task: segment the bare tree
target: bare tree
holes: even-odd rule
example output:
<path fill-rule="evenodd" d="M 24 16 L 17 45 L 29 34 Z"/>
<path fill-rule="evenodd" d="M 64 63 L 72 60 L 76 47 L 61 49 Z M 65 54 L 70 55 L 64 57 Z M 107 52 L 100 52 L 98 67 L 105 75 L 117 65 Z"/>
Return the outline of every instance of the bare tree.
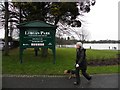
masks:
<path fill-rule="evenodd" d="M 83 27 L 81 29 L 77 31 L 77 35 L 79 39 L 83 44 L 85 40 L 86 41 L 89 37 L 89 32 L 85 29 L 87 28 Z"/>
<path fill-rule="evenodd" d="M 57 30 L 57 35 L 58 37 L 61 33 L 62 34 L 61 37 L 65 36 L 63 35 L 65 34 L 70 37 L 71 35 L 72 39 L 74 37 L 76 39 L 80 40 L 82 43 L 88 39 L 89 39 L 89 36 L 90 34 L 87 30 L 85 25 L 84 25 L 81 27 L 76 27 L 78 28 L 67 26 L 69 25 L 63 25 L 59 23 L 59 28 Z M 84 23 L 85 23 L 85 22 L 84 21 Z"/>
<path fill-rule="evenodd" d="M 73 21 L 71 21 L 69 22 L 74 22 L 70 24 L 69 23 L 65 23 L 61 21 L 59 21 L 58 25 L 60 26 L 58 27 L 56 36 L 59 36 L 59 34 L 62 34 L 63 37 L 65 33 L 66 35 L 76 37 L 77 36 L 79 40 L 83 42 L 87 39 L 88 39 L 89 35 L 89 33 L 85 27 L 84 24 L 87 22 L 82 19 L 83 17 L 84 19 L 84 13 L 88 13 L 90 10 L 90 6 L 94 6 L 96 2 L 96 0 L 80 0 L 78 4 L 79 11 L 80 15 L 78 16 L 81 16 L 75 19 L 77 20 Z M 65 18 L 69 21 L 70 19 L 72 17 L 69 17 Z M 78 30 L 77 30 L 73 27 L 77 27 L 80 29 Z"/>

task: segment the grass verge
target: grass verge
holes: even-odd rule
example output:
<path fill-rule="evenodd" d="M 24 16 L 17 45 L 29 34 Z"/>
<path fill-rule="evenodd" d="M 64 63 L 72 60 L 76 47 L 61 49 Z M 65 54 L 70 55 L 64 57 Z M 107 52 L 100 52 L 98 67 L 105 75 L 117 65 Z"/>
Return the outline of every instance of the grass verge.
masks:
<path fill-rule="evenodd" d="M 23 63 L 21 64 L 20 65 L 19 56 L 19 51 L 20 50 L 16 49 L 10 51 L 10 56 L 3 56 L 2 61 L 2 73 L 5 74 L 20 74 L 37 75 L 47 75 L 45 74 L 54 75 L 61 75 L 65 69 L 74 69 L 75 57 L 75 49 L 71 48 L 58 48 L 56 51 L 56 64 L 53 64 L 52 61 L 53 59 L 52 52 L 50 49 L 49 52 L 48 57 L 43 58 L 43 57 L 40 56 L 40 54 L 39 52 L 39 56 L 36 57 L 35 58 L 33 49 L 28 49 L 24 51 L 23 59 Z M 119 52 L 111 50 L 87 50 L 87 56 L 88 62 L 94 60 L 101 60 L 105 59 L 110 60 L 108 59 L 116 58 L 117 53 Z M 112 65 L 110 66 L 88 66 L 88 70 L 87 71 L 92 74 L 96 74 L 111 73 L 118 73 L 118 65 Z"/>

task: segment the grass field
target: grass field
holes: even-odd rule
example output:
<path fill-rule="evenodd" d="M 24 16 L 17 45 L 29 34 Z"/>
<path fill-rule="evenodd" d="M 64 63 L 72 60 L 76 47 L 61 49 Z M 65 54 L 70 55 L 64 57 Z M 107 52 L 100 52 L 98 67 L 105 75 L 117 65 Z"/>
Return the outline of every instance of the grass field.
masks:
<path fill-rule="evenodd" d="M 34 50 L 32 49 L 28 49 L 24 51 L 23 59 L 23 63 L 21 64 L 20 65 L 19 54 L 19 50 L 17 49 L 13 49 L 15 50 L 10 51 L 10 56 L 3 56 L 2 63 L 2 70 L 3 74 L 33 74 L 38 75 L 45 74 L 49 74 L 49 75 L 53 74 L 57 75 L 58 74 L 63 74 L 63 71 L 66 69 L 74 69 L 75 59 L 75 52 L 76 52 L 74 48 L 57 48 L 56 53 L 56 64 L 54 64 L 52 63 L 53 59 L 52 52 L 50 49 L 49 52 L 48 57 L 44 58 L 40 56 L 42 55 L 39 53 L 39 56 L 35 57 L 34 54 Z M 115 58 L 117 58 L 118 51 L 108 50 L 87 50 L 87 58 L 88 62 L 92 60 L 103 60 L 103 59 L 107 60 Z M 118 73 L 118 65 L 114 65 L 110 66 L 95 66 L 97 67 L 92 66 L 88 66 L 88 72 L 92 74 L 110 73 Z"/>

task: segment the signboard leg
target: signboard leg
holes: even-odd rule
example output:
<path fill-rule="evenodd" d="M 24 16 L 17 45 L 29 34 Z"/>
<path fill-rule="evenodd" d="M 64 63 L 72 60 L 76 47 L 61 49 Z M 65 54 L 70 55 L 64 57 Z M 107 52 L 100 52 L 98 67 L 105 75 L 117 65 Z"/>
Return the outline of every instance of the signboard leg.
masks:
<path fill-rule="evenodd" d="M 53 50 L 52 48 L 53 54 L 53 64 L 57 63 L 56 62 L 56 52 L 55 47 Z"/>
<path fill-rule="evenodd" d="M 20 62 L 22 65 L 23 60 L 22 62 L 23 50 L 21 47 L 20 49 Z"/>
<path fill-rule="evenodd" d="M 34 48 L 35 54 L 35 56 L 39 56 L 38 55 L 39 48 Z"/>

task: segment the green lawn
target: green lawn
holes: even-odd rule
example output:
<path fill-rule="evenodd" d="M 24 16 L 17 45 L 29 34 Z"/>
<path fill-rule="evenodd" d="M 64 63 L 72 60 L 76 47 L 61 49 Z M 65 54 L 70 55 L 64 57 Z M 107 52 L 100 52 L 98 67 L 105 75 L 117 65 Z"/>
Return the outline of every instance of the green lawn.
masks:
<path fill-rule="evenodd" d="M 32 49 L 28 49 L 24 51 L 23 59 L 23 63 L 21 64 L 20 65 L 19 54 L 19 50 L 17 49 L 13 49 L 15 50 L 10 51 L 10 56 L 3 56 L 2 63 L 2 68 L 3 74 L 33 74 L 37 75 L 46 74 L 55 74 L 55 75 L 59 74 L 63 74 L 63 71 L 66 69 L 74 69 L 75 57 L 75 49 L 73 48 L 57 48 L 56 53 L 56 64 L 53 64 L 52 61 L 53 59 L 52 52 L 50 49 L 49 52 L 48 57 L 44 58 L 39 54 L 39 56 L 35 57 L 34 54 L 34 50 Z M 87 58 L 88 62 L 92 60 L 101 60 L 105 59 L 109 60 L 110 59 L 118 57 L 116 56 L 118 52 L 119 51 L 107 50 L 87 50 Z M 88 66 L 88 72 L 92 74 L 105 73 L 117 73 L 118 71 L 118 66 L 116 65 L 112 66 L 95 66 L 97 67 Z"/>

